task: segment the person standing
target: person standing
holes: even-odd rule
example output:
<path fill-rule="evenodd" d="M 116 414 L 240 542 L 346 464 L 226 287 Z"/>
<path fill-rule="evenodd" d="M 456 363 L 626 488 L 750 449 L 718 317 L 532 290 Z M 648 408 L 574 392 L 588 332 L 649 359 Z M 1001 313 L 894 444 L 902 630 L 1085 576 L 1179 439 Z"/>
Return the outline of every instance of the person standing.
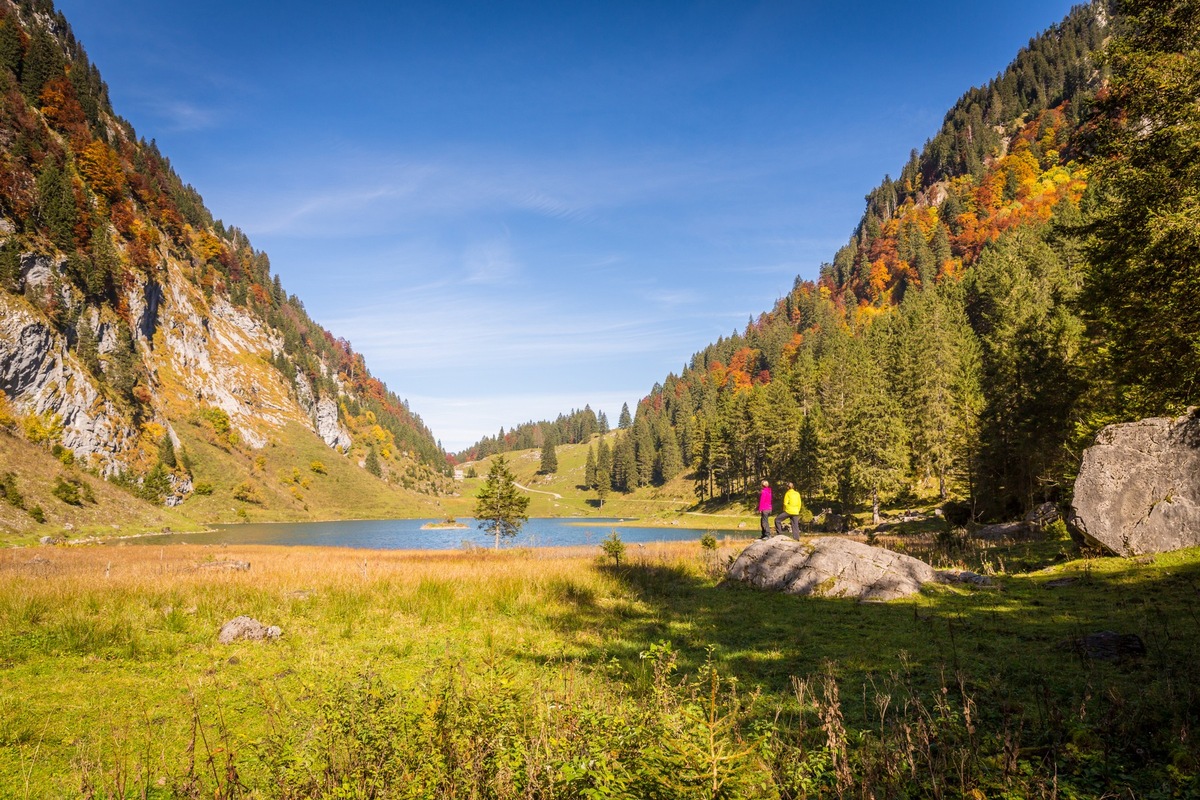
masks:
<path fill-rule="evenodd" d="M 760 494 L 758 508 L 760 515 L 760 523 L 761 533 L 760 538 L 764 539 L 770 537 L 770 517 L 772 510 L 772 492 L 768 481 L 764 479 L 762 482 L 762 488 Z"/>
<path fill-rule="evenodd" d="M 787 519 L 790 535 L 795 539 L 798 531 L 797 524 L 800 512 L 803 506 L 800 494 L 796 491 L 792 482 L 788 482 L 786 491 L 783 500 L 783 512 L 775 518 L 775 527 L 777 534 L 783 535 L 783 521 Z"/>

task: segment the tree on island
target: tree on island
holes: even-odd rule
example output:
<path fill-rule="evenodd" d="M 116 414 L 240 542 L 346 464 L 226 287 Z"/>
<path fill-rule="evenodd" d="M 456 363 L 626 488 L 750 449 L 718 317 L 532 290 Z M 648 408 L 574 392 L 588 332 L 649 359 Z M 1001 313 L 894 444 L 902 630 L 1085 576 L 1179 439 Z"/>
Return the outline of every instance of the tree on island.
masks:
<path fill-rule="evenodd" d="M 521 494 L 515 484 L 514 478 L 503 456 L 497 456 L 492 464 L 484 484 L 477 494 L 474 514 L 481 529 L 488 531 L 495 537 L 495 546 L 497 550 L 501 538 L 514 538 L 528 518 L 527 511 L 530 499 L 527 495 Z"/>
<path fill-rule="evenodd" d="M 539 472 L 543 474 L 552 474 L 556 472 L 558 467 L 555 449 L 555 438 L 552 430 L 546 433 L 542 449 L 541 462 Z"/>

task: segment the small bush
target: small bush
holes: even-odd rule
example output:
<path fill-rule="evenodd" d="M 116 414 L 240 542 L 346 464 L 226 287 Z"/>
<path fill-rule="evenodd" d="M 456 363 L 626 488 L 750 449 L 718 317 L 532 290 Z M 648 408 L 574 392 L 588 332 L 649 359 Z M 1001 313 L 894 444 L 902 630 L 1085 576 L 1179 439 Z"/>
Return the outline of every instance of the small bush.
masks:
<path fill-rule="evenodd" d="M 964 527 L 972 520 L 972 510 L 969 503 L 962 501 L 949 501 L 942 506 L 944 518 L 951 527 L 958 528 Z"/>
<path fill-rule="evenodd" d="M 6 395 L 0 391 L 0 428 L 9 429 L 13 428 L 17 425 L 18 419 L 9 402 Z"/>
<path fill-rule="evenodd" d="M 61 462 L 64 466 L 72 466 L 75 461 L 75 457 L 73 451 L 57 443 L 52 446 L 51 451 L 52 455 Z"/>
<path fill-rule="evenodd" d="M 46 520 L 44 512 L 40 505 L 35 505 L 27 511 L 31 517 L 39 524 L 44 524 Z"/>
<path fill-rule="evenodd" d="M 16 485 L 16 475 L 10 471 L 0 476 L 0 496 L 11 505 L 17 508 L 24 508 L 24 500 Z"/>
<path fill-rule="evenodd" d="M 155 503 L 161 503 L 166 496 L 171 492 L 171 485 L 167 471 L 160 462 L 144 478 L 138 493 L 142 498 Z"/>
<path fill-rule="evenodd" d="M 262 497 L 257 487 L 249 481 L 244 481 L 235 487 L 233 494 L 234 499 L 244 502 L 257 504 L 261 505 L 263 501 Z"/>
<path fill-rule="evenodd" d="M 209 496 L 213 494 L 214 490 L 213 484 L 209 482 L 198 482 L 194 484 L 193 489 L 194 494 L 202 496 Z"/>
<path fill-rule="evenodd" d="M 1066 523 L 1061 517 L 1046 525 L 1044 531 L 1048 540 L 1053 541 L 1063 541 L 1068 540 L 1070 536 Z"/>
<path fill-rule="evenodd" d="M 319 475 L 327 475 L 327 470 L 324 464 L 318 460 L 313 460 L 309 467 L 312 472 Z"/>
<path fill-rule="evenodd" d="M 620 538 L 619 534 L 616 530 L 612 530 L 609 536 L 603 540 L 600 546 L 604 553 L 613 559 L 616 565 L 619 566 L 621 558 L 624 554 L 626 549 L 625 544 Z"/>
<path fill-rule="evenodd" d="M 78 488 L 74 483 L 66 481 L 60 475 L 56 480 L 54 485 L 50 491 L 53 495 L 65 503 L 75 506 L 81 506 L 83 501 Z"/>

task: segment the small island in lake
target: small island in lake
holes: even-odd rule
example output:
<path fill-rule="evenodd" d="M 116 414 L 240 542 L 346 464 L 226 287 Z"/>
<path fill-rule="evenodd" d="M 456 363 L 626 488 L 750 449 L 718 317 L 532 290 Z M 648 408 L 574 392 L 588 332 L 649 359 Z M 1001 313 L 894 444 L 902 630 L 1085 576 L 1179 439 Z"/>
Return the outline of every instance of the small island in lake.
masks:
<path fill-rule="evenodd" d="M 424 523 L 421 527 L 422 530 L 443 529 L 466 529 L 470 527 L 463 523 L 459 522 L 453 517 L 447 517 L 444 521 Z"/>

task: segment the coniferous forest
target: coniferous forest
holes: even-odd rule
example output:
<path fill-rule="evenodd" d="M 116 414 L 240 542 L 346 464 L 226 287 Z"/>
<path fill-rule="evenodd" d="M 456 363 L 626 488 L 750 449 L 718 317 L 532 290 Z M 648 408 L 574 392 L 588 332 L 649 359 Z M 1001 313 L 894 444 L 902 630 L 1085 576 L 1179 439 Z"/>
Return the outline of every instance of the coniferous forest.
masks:
<path fill-rule="evenodd" d="M 1200 396 L 1200 252 L 1195 213 L 1200 187 L 1197 51 L 1200 24 L 1194 2 L 1163 1 L 1084 5 L 1032 41 L 999 77 L 967 92 L 947 114 L 942 127 L 899 171 L 867 194 L 864 214 L 850 239 L 812 281 L 801 280 L 769 311 L 694 355 L 679 375 L 670 374 L 640 402 L 632 425 L 611 448 L 601 444 L 592 458 L 613 492 L 660 484 L 690 469 L 698 500 L 743 498 L 761 479 L 794 480 L 807 498 L 849 509 L 920 496 L 966 497 L 977 520 L 1009 517 L 1044 501 L 1063 501 L 1084 448 L 1105 423 L 1180 412 Z"/>

